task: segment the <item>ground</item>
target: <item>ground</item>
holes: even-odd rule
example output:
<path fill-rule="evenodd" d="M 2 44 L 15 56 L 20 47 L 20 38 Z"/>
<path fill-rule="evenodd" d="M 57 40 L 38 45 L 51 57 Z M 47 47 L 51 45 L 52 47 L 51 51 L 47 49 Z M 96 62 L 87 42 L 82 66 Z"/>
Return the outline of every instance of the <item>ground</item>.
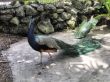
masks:
<path fill-rule="evenodd" d="M 12 80 L 12 75 L 10 66 L 9 65 L 9 60 L 8 62 L 7 57 L 4 57 L 1 53 L 1 51 L 6 49 L 10 47 L 9 45 L 13 43 L 15 43 L 15 42 L 20 40 L 20 37 L 11 35 L 9 34 L 5 34 L 1 33 L 0 36 L 0 82 L 12 82 L 13 78 Z"/>
<path fill-rule="evenodd" d="M 110 33 L 102 34 L 104 33 L 98 33 L 100 34 L 95 34 L 95 36 L 91 36 L 94 38 L 101 39 L 102 48 L 101 46 L 101 48 L 94 51 L 86 54 L 79 57 L 71 57 L 58 54 L 60 52 L 55 53 L 51 53 L 52 55 L 52 60 L 49 59 L 49 57 L 48 53 L 43 53 L 43 61 L 44 65 L 38 65 L 38 64 L 40 61 L 40 53 L 36 51 L 33 50 L 29 45 L 27 41 L 27 38 L 24 38 L 17 42 L 11 45 L 7 50 L 3 50 L 2 53 L 3 57 L 7 57 L 10 67 L 12 71 L 13 82 L 109 82 L 110 80 L 110 70 L 109 66 L 110 62 L 109 57 L 110 57 L 109 52 L 110 54 Z M 67 31 L 69 32 L 61 32 L 52 34 L 51 36 L 64 41 L 68 43 L 75 44 L 79 40 L 74 38 L 74 35 L 72 31 Z"/>

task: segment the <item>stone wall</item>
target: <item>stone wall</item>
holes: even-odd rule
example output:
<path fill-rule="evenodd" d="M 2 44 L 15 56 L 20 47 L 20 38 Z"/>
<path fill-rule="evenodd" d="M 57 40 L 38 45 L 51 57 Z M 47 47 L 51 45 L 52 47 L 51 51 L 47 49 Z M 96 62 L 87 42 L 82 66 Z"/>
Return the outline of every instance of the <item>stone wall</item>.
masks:
<path fill-rule="evenodd" d="M 45 34 L 52 33 L 56 31 L 60 31 L 64 29 L 69 28 L 74 29 L 78 10 L 74 8 L 72 4 L 74 3 L 70 1 L 66 2 L 59 2 L 55 4 L 46 4 L 36 3 L 32 3 L 28 5 L 24 5 L 23 3 L 18 1 L 16 1 L 12 2 L 12 3 L 8 5 L 4 5 L 0 6 L 0 30 L 1 32 L 17 34 L 26 34 L 28 29 L 29 20 L 30 20 L 29 18 L 30 16 L 39 14 L 39 15 L 41 19 L 37 25 L 36 23 L 36 28 L 35 32 L 40 32 Z M 41 17 L 44 14 L 48 14 L 48 16 L 44 17 L 45 18 Z"/>

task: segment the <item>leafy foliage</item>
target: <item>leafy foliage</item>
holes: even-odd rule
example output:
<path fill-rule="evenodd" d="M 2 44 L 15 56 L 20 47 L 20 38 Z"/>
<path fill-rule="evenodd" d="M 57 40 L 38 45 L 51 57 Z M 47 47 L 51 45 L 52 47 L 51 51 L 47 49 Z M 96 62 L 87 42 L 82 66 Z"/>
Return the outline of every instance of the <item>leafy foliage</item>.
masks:
<path fill-rule="evenodd" d="M 102 7 L 105 6 L 107 10 L 108 13 L 106 14 L 101 14 L 95 17 L 96 19 L 100 19 L 102 17 L 109 17 L 110 19 L 110 0 L 99 0 L 99 1 L 102 5 Z"/>
<path fill-rule="evenodd" d="M 104 5 L 108 12 L 107 14 L 100 14 L 96 16 L 95 17 L 90 19 L 89 21 L 85 20 L 84 20 L 76 30 L 75 34 L 76 38 L 82 38 L 86 36 L 90 31 L 93 27 L 95 27 L 98 22 L 100 19 L 100 18 L 105 17 L 109 17 L 110 19 L 110 0 L 97 0 L 102 4 L 102 8 Z"/>

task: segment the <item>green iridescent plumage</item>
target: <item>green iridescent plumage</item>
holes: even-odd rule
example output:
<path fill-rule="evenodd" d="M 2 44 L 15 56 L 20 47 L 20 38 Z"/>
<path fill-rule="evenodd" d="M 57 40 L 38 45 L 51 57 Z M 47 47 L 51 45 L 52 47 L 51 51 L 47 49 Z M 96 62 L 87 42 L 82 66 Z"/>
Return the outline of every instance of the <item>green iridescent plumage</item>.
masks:
<path fill-rule="evenodd" d="M 86 37 L 86 38 L 81 39 L 78 43 L 74 44 L 72 48 L 65 49 L 63 52 L 66 56 L 67 53 L 67 55 L 74 56 L 85 55 L 89 52 L 93 51 L 99 48 L 101 48 L 101 45 L 99 40 L 94 39 Z"/>
<path fill-rule="evenodd" d="M 98 21 L 98 20 L 92 17 L 91 18 L 88 22 L 86 18 L 80 25 L 79 26 L 79 27 L 75 29 L 75 33 L 74 34 L 76 38 L 82 38 L 86 36 L 90 31 L 91 29 L 95 27 Z"/>

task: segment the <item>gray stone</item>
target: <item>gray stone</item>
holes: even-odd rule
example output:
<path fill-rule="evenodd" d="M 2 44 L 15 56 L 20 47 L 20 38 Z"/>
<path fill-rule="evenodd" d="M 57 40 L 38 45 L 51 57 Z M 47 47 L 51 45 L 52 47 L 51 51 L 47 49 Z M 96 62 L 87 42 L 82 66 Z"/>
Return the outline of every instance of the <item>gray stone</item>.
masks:
<path fill-rule="evenodd" d="M 27 24 L 29 23 L 29 17 L 25 17 L 21 19 L 21 22 Z"/>
<path fill-rule="evenodd" d="M 10 21 L 10 23 L 11 23 L 17 26 L 19 25 L 19 19 L 17 17 L 13 17 Z"/>
<path fill-rule="evenodd" d="M 59 13 L 63 13 L 64 11 L 64 9 L 57 9 L 57 11 L 55 12 Z"/>
<path fill-rule="evenodd" d="M 20 17 L 24 17 L 25 15 L 24 9 L 22 5 L 21 7 L 17 8 L 16 11 L 16 16 Z"/>
<path fill-rule="evenodd" d="M 72 2 L 72 4 L 73 8 L 74 8 L 82 12 L 85 8 L 86 8 L 84 2 L 83 4 L 82 0 L 71 0 Z"/>
<path fill-rule="evenodd" d="M 50 19 L 46 18 L 48 19 L 42 20 L 37 24 L 39 30 L 43 33 L 48 34 L 54 32 L 54 30 L 53 26 L 50 21 Z"/>
<path fill-rule="evenodd" d="M 55 31 L 58 31 L 66 29 L 66 23 L 64 22 L 58 22 L 55 26 Z"/>
<path fill-rule="evenodd" d="M 0 15 L 0 20 L 7 21 L 9 20 L 14 16 L 10 15 Z"/>
<path fill-rule="evenodd" d="M 25 5 L 24 8 L 24 9 L 26 13 L 26 15 L 33 15 L 37 14 L 37 12 L 34 8 L 29 5 Z"/>
<path fill-rule="evenodd" d="M 57 22 L 57 19 L 54 19 L 52 22 L 52 24 L 57 24 L 58 20 Z"/>
<path fill-rule="evenodd" d="M 19 1 L 15 1 L 15 3 L 11 6 L 17 6 L 15 7 L 20 6 L 21 6 L 20 2 Z"/>
<path fill-rule="evenodd" d="M 72 5 L 71 1 L 65 1 L 64 4 L 66 6 L 71 6 Z"/>
<path fill-rule="evenodd" d="M 52 16 L 53 19 L 57 19 L 58 18 L 58 14 L 57 13 L 53 13 Z"/>
<path fill-rule="evenodd" d="M 33 4 L 35 3 L 31 4 L 30 5 L 36 9 L 37 9 L 39 5 L 37 4 Z"/>
<path fill-rule="evenodd" d="M 63 12 L 61 15 L 62 19 L 67 20 L 69 20 L 71 18 L 71 14 L 69 13 Z"/>
<path fill-rule="evenodd" d="M 74 29 L 75 27 L 75 23 L 76 21 L 72 19 L 74 18 L 71 18 L 71 19 L 67 21 L 67 23 L 69 27 L 69 28 Z"/>
<path fill-rule="evenodd" d="M 0 26 L 0 32 L 3 28 L 3 26 Z"/>
<path fill-rule="evenodd" d="M 70 12 L 72 8 L 69 6 L 63 6 L 63 7 L 66 12 Z"/>
<path fill-rule="evenodd" d="M 60 2 L 54 5 L 58 8 L 63 8 L 64 4 L 65 3 L 60 3 Z"/>
<path fill-rule="evenodd" d="M 55 12 L 56 11 L 56 7 L 54 5 L 50 4 L 45 4 L 44 8 L 47 10 Z"/>
<path fill-rule="evenodd" d="M 1 9 L 0 14 L 4 15 L 2 14 L 8 14 L 12 15 L 14 12 L 14 10 L 10 9 L 12 10 L 9 9 L 7 10 L 2 10 Z"/>
<path fill-rule="evenodd" d="M 38 11 L 43 12 L 44 10 L 44 9 L 43 5 L 39 5 L 37 8 Z"/>
<path fill-rule="evenodd" d="M 72 8 L 70 12 L 72 15 L 77 15 L 78 11 L 77 9 L 73 8 Z"/>
<path fill-rule="evenodd" d="M 18 1 L 14 1 L 10 4 L 13 6 L 17 6 L 15 7 L 20 6 L 21 6 L 20 2 Z"/>
<path fill-rule="evenodd" d="M 64 21 L 64 18 L 63 20 L 60 16 L 57 20 L 57 21 L 62 22 Z"/>

